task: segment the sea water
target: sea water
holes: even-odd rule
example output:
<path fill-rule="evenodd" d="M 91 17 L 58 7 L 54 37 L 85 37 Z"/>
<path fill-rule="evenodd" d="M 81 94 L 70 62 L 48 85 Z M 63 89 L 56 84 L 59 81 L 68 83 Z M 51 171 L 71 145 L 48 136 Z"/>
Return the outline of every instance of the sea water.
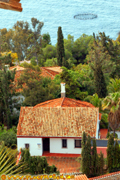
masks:
<path fill-rule="evenodd" d="M 118 0 L 63 0 L 21 0 L 23 10 L 22 12 L 18 12 L 7 10 L 0 9 L 0 29 L 5 28 L 9 29 L 12 28 L 14 24 L 18 21 L 27 21 L 30 23 L 32 17 L 36 18 L 40 21 L 44 21 L 44 25 L 41 33 L 49 33 L 51 37 L 51 41 L 53 45 L 55 45 L 57 41 L 57 32 L 59 25 L 60 27 L 61 25 L 64 37 L 66 39 L 68 34 L 74 36 L 74 40 L 75 40 L 80 37 L 83 33 L 88 35 L 92 35 L 93 33 L 98 34 L 98 32 L 105 32 L 107 36 L 109 35 L 111 39 L 116 39 L 120 30 L 120 1 Z M 90 13 L 97 15 L 97 18 L 93 19 L 83 20 L 74 19 L 74 16 L 78 14 L 83 14 L 85 13 Z"/>

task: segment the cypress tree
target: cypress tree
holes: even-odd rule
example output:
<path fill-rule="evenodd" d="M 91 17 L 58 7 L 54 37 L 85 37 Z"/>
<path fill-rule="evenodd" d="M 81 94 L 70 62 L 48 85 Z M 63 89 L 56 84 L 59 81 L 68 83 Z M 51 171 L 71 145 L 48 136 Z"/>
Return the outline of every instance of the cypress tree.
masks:
<path fill-rule="evenodd" d="M 87 137 L 85 133 L 85 131 L 82 136 L 82 151 L 81 155 L 82 155 L 81 163 L 82 169 L 81 169 L 83 174 L 86 174 L 89 178 L 91 174 L 91 137 L 89 136 Z"/>
<path fill-rule="evenodd" d="M 101 64 L 95 60 L 94 76 L 95 87 L 95 91 L 98 95 L 100 99 L 101 98 L 106 97 L 107 93 L 107 89 L 105 79 L 103 73 Z"/>
<path fill-rule="evenodd" d="M 100 152 L 100 154 L 98 166 L 99 166 L 98 169 L 98 175 L 102 175 L 104 173 L 103 169 L 104 171 L 104 162 L 105 164 L 104 160 L 104 156 L 102 152 Z"/>
<path fill-rule="evenodd" d="M 119 152 L 120 154 L 119 149 L 119 145 L 117 139 L 114 147 L 114 161 L 113 159 L 114 163 L 113 168 L 116 170 L 120 169 L 120 165 L 119 156 L 120 156 Z"/>
<path fill-rule="evenodd" d="M 60 66 L 65 65 L 65 58 L 64 60 L 65 56 L 64 43 L 62 29 L 61 27 L 58 27 L 58 32 L 57 45 L 57 57 L 58 65 Z"/>
<path fill-rule="evenodd" d="M 83 132 L 82 137 L 82 149 L 84 147 L 86 143 L 87 137 L 85 132 Z"/>
<path fill-rule="evenodd" d="M 87 176 L 90 177 L 91 171 L 91 138 L 88 134 L 88 136 L 86 144 L 87 157 L 86 162 L 86 167 L 87 165 L 86 170 L 87 170 L 86 173 Z"/>
<path fill-rule="evenodd" d="M 81 169 L 84 174 L 86 174 L 86 164 L 87 156 L 86 152 L 87 154 L 86 149 L 86 145 L 87 137 L 85 132 L 83 132 L 82 137 L 82 153 L 81 151 L 82 158 L 81 163 L 82 169 Z"/>
<path fill-rule="evenodd" d="M 107 149 L 107 163 L 109 171 L 110 172 L 112 172 L 114 159 L 114 138 L 112 134 L 111 133 L 108 140 Z"/>
<path fill-rule="evenodd" d="M 91 165 L 92 163 L 91 169 L 92 173 L 91 171 L 92 175 L 92 176 L 96 176 L 97 174 L 98 160 L 98 158 L 96 146 L 96 141 L 97 140 L 93 139 L 93 143 L 92 154 L 92 158 Z"/>

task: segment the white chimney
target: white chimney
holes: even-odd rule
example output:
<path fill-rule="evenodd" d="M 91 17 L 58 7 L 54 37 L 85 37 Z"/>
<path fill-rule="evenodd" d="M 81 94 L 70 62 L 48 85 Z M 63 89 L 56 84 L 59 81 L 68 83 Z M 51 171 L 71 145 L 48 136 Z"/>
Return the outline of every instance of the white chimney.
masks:
<path fill-rule="evenodd" d="M 66 92 L 65 89 L 65 83 L 61 83 L 61 97 L 65 97 Z"/>

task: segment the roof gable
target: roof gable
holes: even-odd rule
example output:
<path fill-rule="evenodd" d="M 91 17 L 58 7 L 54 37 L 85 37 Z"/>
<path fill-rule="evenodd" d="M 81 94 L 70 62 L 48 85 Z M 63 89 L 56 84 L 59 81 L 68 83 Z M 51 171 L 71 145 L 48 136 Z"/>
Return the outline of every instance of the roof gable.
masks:
<path fill-rule="evenodd" d="M 98 114 L 98 108 L 78 107 L 63 107 L 65 108 L 57 107 L 52 107 L 54 108 L 48 107 L 35 107 L 37 108 L 31 107 L 22 107 L 20 113 L 19 121 L 17 131 L 17 135 L 20 136 L 34 136 L 55 137 L 82 137 L 82 132 L 84 131 L 92 137 L 96 137 L 96 133 Z"/>
<path fill-rule="evenodd" d="M 46 101 L 36 105 L 35 107 L 34 105 L 34 108 L 39 107 L 88 107 L 95 108 L 93 105 L 87 102 L 73 99 L 65 97 L 61 98 L 59 98 Z"/>
<path fill-rule="evenodd" d="M 55 66 L 57 67 L 43 67 L 39 68 L 41 69 L 41 76 L 46 77 L 51 77 L 49 78 L 54 79 L 56 75 L 60 73 L 61 71 L 62 73 L 62 70 L 60 66 Z"/>

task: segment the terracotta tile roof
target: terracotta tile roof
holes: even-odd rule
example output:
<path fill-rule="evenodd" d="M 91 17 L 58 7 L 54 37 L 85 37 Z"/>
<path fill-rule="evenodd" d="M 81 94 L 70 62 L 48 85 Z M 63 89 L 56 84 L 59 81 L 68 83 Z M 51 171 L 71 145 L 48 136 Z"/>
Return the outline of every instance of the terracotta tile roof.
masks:
<path fill-rule="evenodd" d="M 51 77 L 49 78 L 54 79 L 55 75 L 60 74 L 58 73 L 62 72 L 62 70 L 60 66 L 56 66 L 58 67 L 43 67 L 39 68 L 41 69 L 41 75 L 44 77 Z"/>
<path fill-rule="evenodd" d="M 85 174 L 84 175 L 80 175 L 75 177 L 75 180 L 89 180 Z"/>
<path fill-rule="evenodd" d="M 103 139 L 107 137 L 108 129 L 100 129 L 100 139 Z"/>
<path fill-rule="evenodd" d="M 34 108 L 39 107 L 88 107 L 95 108 L 93 105 L 87 102 L 73 99 L 65 97 L 61 98 L 59 98 L 46 101 L 36 105 L 35 107 L 34 105 Z"/>
<path fill-rule="evenodd" d="M 112 173 L 110 173 L 105 175 L 97 176 L 99 177 L 89 178 L 89 180 L 103 180 L 101 179 L 108 180 L 120 180 L 120 171 Z"/>
<path fill-rule="evenodd" d="M 88 107 L 95 108 L 92 104 L 87 102 L 73 99 L 65 97 L 61 98 L 59 98 L 51 100 L 46 101 L 36 105 L 35 107 L 34 105 L 34 108 L 39 107 Z M 99 119 L 101 119 L 101 115 L 99 112 Z"/>
<path fill-rule="evenodd" d="M 60 66 L 56 67 L 43 67 L 39 68 L 41 69 L 41 76 L 46 77 L 51 77 L 49 78 L 54 79 L 55 75 L 60 73 L 62 70 L 61 68 L 60 70 Z M 19 88 L 20 89 L 17 88 L 18 78 L 20 78 L 21 74 L 25 72 L 23 71 L 27 68 L 22 67 L 18 65 L 17 66 L 13 66 L 8 69 L 11 70 L 11 71 L 15 69 L 16 69 L 15 79 L 14 82 L 16 90 L 16 92 L 20 92 L 23 90 Z"/>
<path fill-rule="evenodd" d="M 24 73 L 25 68 L 17 65 L 18 66 L 13 66 L 8 69 L 11 70 L 11 71 L 15 69 L 16 70 L 14 82 L 15 90 L 17 92 L 21 92 L 22 90 L 20 87 L 19 89 L 17 88 L 18 78 L 20 78 L 21 74 Z"/>
<path fill-rule="evenodd" d="M 16 71 L 22 70 L 21 71 L 25 70 L 25 68 L 18 65 L 15 66 L 13 66 L 9 68 L 9 70 L 13 70 L 16 69 Z"/>
<path fill-rule="evenodd" d="M 92 137 L 96 137 L 96 132 L 98 115 L 99 111 L 98 108 L 82 107 L 35 107 L 37 108 L 31 107 L 21 107 L 20 115 L 17 130 L 17 135 L 20 136 L 30 136 L 59 137 L 82 137 L 82 132 L 84 131 Z"/>
<path fill-rule="evenodd" d="M 43 67 L 39 68 L 41 69 L 41 76 L 46 77 L 51 77 L 49 78 L 54 79 L 55 75 L 60 73 L 62 70 L 63 69 L 59 69 L 62 67 L 57 66 L 59 67 Z M 21 74 L 25 72 L 23 71 L 27 68 L 22 67 L 18 65 L 14 66 L 13 66 L 9 68 L 9 70 L 13 70 L 16 69 L 15 80 L 14 79 L 15 85 L 15 87 L 17 87 L 18 78 L 20 78 Z M 23 90 L 19 88 L 19 89 L 16 88 L 16 92 L 20 92 Z"/>
<path fill-rule="evenodd" d="M 12 0 L 8 1 L 2 0 L 2 3 L 0 0 L 0 8 L 10 10 L 17 11 L 21 12 L 22 10 L 21 3 L 18 2 L 21 0 L 14 1 L 16 0 Z"/>

